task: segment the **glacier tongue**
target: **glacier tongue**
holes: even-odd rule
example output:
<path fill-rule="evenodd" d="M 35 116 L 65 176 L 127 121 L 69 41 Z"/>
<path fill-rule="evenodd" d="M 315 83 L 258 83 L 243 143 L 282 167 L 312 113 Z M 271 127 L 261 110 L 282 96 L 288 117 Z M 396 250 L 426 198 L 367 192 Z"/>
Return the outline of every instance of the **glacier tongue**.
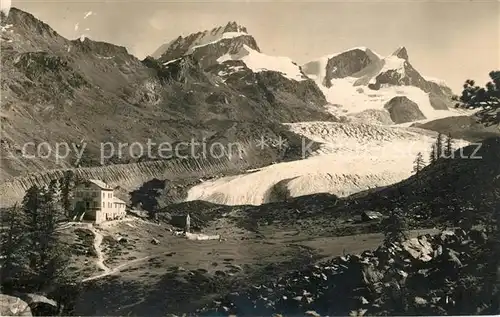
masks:
<path fill-rule="evenodd" d="M 428 157 L 431 146 L 435 141 L 435 133 L 420 129 L 399 127 L 375 126 L 366 124 L 321 122 L 301 122 L 287 125 L 290 130 L 313 141 L 321 144 L 320 148 L 308 158 L 296 161 L 276 164 L 266 167 L 252 173 L 222 178 L 212 181 L 208 181 L 189 189 L 187 200 L 205 200 L 217 203 L 233 205 L 250 204 L 256 205 L 268 202 L 268 198 L 274 187 L 283 180 L 287 180 L 286 188 L 292 197 L 316 193 L 331 193 L 341 196 L 349 195 L 366 189 L 393 184 L 410 176 L 415 158 L 418 152 L 422 152 L 424 157 Z M 459 147 L 469 143 L 458 139 L 454 146 Z"/>

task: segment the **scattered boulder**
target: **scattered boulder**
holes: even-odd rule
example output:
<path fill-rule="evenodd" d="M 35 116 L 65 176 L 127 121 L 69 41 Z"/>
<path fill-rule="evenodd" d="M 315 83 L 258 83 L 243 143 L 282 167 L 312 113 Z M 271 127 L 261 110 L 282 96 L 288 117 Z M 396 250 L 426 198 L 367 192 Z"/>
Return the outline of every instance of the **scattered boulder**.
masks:
<path fill-rule="evenodd" d="M 370 265 L 365 265 L 362 270 L 363 278 L 364 283 L 367 285 L 373 285 L 383 280 L 384 274 L 376 269 L 374 266 Z"/>
<path fill-rule="evenodd" d="M 421 297 L 416 296 L 414 299 L 415 304 L 418 305 L 423 306 L 427 304 L 427 300 Z"/>
<path fill-rule="evenodd" d="M 213 315 L 225 314 L 224 307 L 230 307 L 231 313 L 247 315 L 247 307 L 252 307 L 251 315 L 272 315 L 279 312 L 285 315 L 343 316 L 380 315 L 398 315 L 402 313 L 389 298 L 404 290 L 407 302 L 414 308 L 416 315 L 447 315 L 463 308 L 463 293 L 457 292 L 463 281 L 463 275 L 457 273 L 465 268 L 474 266 L 473 255 L 485 247 L 484 242 L 475 242 L 470 233 L 462 230 L 454 232 L 448 231 L 434 236 L 426 235 L 381 247 L 374 251 L 366 251 L 357 255 L 346 255 L 305 267 L 274 279 L 265 284 L 254 285 L 239 291 L 237 295 L 222 297 L 213 302 L 213 306 L 201 311 Z M 475 311 L 476 307 L 471 307 L 470 312 Z M 216 275 L 225 274 L 219 270 Z"/>
<path fill-rule="evenodd" d="M 159 245 L 160 243 L 160 241 L 158 239 L 154 238 L 151 240 L 151 243 L 155 245 Z"/>
<path fill-rule="evenodd" d="M 404 250 L 409 253 L 410 256 L 414 259 L 425 262 L 430 261 L 433 257 L 434 251 L 431 244 L 425 239 L 414 238 L 405 241 L 401 244 Z"/>
<path fill-rule="evenodd" d="M 448 261 L 454 266 L 458 268 L 463 267 L 463 265 L 458 256 L 460 254 L 455 251 L 451 249 L 450 248 L 447 252 Z"/>
<path fill-rule="evenodd" d="M 488 237 L 486 233 L 482 230 L 474 229 L 472 229 L 469 234 L 471 239 L 477 243 L 485 243 Z"/>
<path fill-rule="evenodd" d="M 361 215 L 361 220 L 367 222 L 365 221 L 381 220 L 383 216 L 380 212 L 372 211 L 364 211 Z"/>

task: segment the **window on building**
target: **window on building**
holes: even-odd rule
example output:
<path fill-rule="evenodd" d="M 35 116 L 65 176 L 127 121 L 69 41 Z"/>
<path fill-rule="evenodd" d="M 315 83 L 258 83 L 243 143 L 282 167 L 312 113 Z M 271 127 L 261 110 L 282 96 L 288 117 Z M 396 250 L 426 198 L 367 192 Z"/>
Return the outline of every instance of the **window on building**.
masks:
<path fill-rule="evenodd" d="M 105 207 L 105 202 L 103 202 L 102 205 L 102 207 Z"/>
<path fill-rule="evenodd" d="M 112 205 L 109 201 L 108 206 L 110 209 L 112 206 Z"/>
<path fill-rule="evenodd" d="M 112 193 L 109 193 L 108 196 L 108 198 L 112 198 Z"/>
<path fill-rule="evenodd" d="M 97 197 L 97 193 L 95 192 L 93 192 L 92 195 L 93 197 Z"/>
<path fill-rule="evenodd" d="M 105 198 L 105 192 L 103 192 L 103 198 Z"/>

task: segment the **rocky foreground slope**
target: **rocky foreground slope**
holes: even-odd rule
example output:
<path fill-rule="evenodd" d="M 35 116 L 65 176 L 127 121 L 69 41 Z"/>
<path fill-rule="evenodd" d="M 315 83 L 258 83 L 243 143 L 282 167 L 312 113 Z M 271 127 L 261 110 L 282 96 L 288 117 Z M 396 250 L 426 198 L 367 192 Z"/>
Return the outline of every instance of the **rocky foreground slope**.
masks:
<path fill-rule="evenodd" d="M 116 315 L 145 314 L 161 316 L 167 313 L 201 315 L 269 315 L 277 312 L 286 315 L 414 315 L 498 314 L 498 305 L 491 289 L 491 260 L 495 258 L 490 235 L 480 230 L 446 231 L 436 236 L 427 236 L 386 247 L 378 247 L 382 240 L 380 219 L 357 221 L 366 210 L 376 210 L 386 215 L 397 206 L 405 211 L 410 227 L 456 226 L 452 219 L 469 219 L 482 227 L 493 228 L 491 220 L 500 200 L 498 153 L 500 139 L 485 140 L 479 160 L 457 159 L 441 160 L 423 170 L 421 174 L 377 192 L 359 194 L 343 199 L 327 194 L 305 196 L 257 206 L 222 206 L 199 201 L 170 205 L 161 210 L 158 224 L 136 218 L 104 225 L 93 230 L 89 224 L 76 223 L 64 226 L 64 235 L 72 245 L 73 260 L 70 270 L 80 273 L 77 280 L 92 278 L 80 284 L 73 296 L 75 315 Z M 222 240 L 194 241 L 175 234 L 174 216 L 192 212 L 193 228 L 206 235 L 219 235 Z M 471 145 L 461 151 L 470 157 L 474 149 Z M 103 265 L 107 266 L 109 275 L 98 269 Z M 472 223 L 457 223 L 465 228 Z M 473 214 L 462 213 L 472 208 Z"/>
<path fill-rule="evenodd" d="M 215 299 L 212 304 L 201 310 L 203 316 L 227 315 L 250 316 L 280 314 L 284 315 L 319 316 L 407 315 L 439 315 L 494 314 L 499 313 L 498 302 L 489 291 L 488 285 L 492 282 L 486 274 L 489 248 L 488 237 L 484 232 L 456 230 L 444 232 L 434 236 L 426 235 L 372 251 L 366 251 L 361 254 L 347 255 L 313 265 L 291 272 L 280 278 L 269 277 L 267 282 L 254 284 L 234 292 L 222 298 Z"/>

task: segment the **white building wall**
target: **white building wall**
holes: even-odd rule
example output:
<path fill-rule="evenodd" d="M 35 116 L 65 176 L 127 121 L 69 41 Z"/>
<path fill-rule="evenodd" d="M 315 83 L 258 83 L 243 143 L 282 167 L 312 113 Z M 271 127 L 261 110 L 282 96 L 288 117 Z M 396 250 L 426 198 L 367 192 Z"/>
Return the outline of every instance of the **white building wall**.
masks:
<path fill-rule="evenodd" d="M 118 203 L 113 199 L 115 199 L 113 190 L 105 190 L 94 184 L 90 183 L 88 187 L 83 184 L 76 187 L 75 189 L 73 201 L 73 207 L 75 207 L 77 202 L 81 201 L 84 202 L 89 202 L 87 213 L 95 219 L 95 223 L 100 223 L 104 221 L 122 218 L 126 215 L 125 208 L 125 204 Z"/>
<path fill-rule="evenodd" d="M 102 198 L 101 206 L 102 210 L 102 216 L 104 220 L 110 220 L 112 219 L 112 215 L 114 211 L 113 200 L 114 195 L 112 190 L 106 190 L 101 192 Z"/>
<path fill-rule="evenodd" d="M 97 223 L 99 220 L 99 212 L 102 204 L 101 199 L 101 190 L 97 185 L 91 184 L 87 187 L 83 184 L 76 187 L 74 192 L 73 203 L 73 209 L 76 205 L 80 201 L 84 203 L 88 214 L 95 215 Z"/>
<path fill-rule="evenodd" d="M 126 214 L 125 207 L 127 206 L 124 204 L 115 202 L 114 205 L 115 206 L 114 211 L 114 215 L 112 215 L 116 218 L 121 218 L 125 216 Z"/>

